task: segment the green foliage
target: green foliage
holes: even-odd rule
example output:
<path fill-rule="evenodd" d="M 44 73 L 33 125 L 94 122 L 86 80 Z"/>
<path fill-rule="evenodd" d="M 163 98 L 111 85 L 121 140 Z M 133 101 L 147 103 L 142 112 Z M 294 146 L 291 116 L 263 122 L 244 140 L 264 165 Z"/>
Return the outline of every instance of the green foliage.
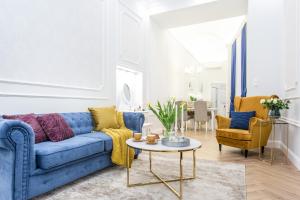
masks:
<path fill-rule="evenodd" d="M 269 99 L 262 99 L 260 102 L 262 105 L 270 110 L 276 110 L 289 109 L 289 105 L 290 101 L 288 100 L 284 100 L 276 98 L 274 98 Z"/>
<path fill-rule="evenodd" d="M 197 101 L 197 98 L 193 96 L 190 96 L 190 101 Z"/>
<path fill-rule="evenodd" d="M 162 104 L 158 101 L 157 100 L 157 104 L 153 106 L 150 103 L 148 106 L 150 110 L 154 113 L 163 125 L 165 127 L 166 131 L 171 131 L 172 129 L 172 127 L 175 121 L 176 109 L 175 103 L 175 99 L 169 99 L 165 104 L 161 105 Z"/>

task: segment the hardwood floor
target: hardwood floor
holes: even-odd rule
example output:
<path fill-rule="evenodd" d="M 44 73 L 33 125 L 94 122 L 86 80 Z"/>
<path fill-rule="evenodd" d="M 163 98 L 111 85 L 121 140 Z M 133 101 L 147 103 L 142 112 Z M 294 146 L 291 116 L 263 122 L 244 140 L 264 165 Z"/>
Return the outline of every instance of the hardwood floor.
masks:
<path fill-rule="evenodd" d="M 247 160 L 241 153 L 241 150 L 239 149 L 226 146 L 222 146 L 222 152 L 220 152 L 214 134 L 210 133 L 189 131 L 184 135 L 197 139 L 201 141 L 203 145 L 201 149 L 197 151 L 197 158 L 220 161 L 225 162 L 242 163 L 246 165 L 247 200 L 300 200 L 300 172 L 291 164 L 287 165 L 283 164 L 285 161 L 282 154 L 278 149 L 276 152 L 276 159 L 272 166 L 267 162 L 258 160 L 258 151 L 249 151 Z M 270 149 L 266 148 L 264 156 L 267 159 L 270 154 Z M 192 153 L 187 153 L 183 156 L 192 156 Z"/>

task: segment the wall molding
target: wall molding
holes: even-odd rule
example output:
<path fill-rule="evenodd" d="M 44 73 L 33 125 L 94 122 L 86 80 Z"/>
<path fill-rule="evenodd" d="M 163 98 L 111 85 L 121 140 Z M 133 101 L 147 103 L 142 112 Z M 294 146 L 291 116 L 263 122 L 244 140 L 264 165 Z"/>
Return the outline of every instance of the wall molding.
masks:
<path fill-rule="evenodd" d="M 142 20 L 142 17 L 135 11 L 131 8 L 130 7 L 126 2 L 127 1 L 121 0 L 119 0 L 120 5 L 121 4 L 136 16 L 140 19 Z"/>
<path fill-rule="evenodd" d="M 288 96 L 290 97 L 286 97 L 283 99 L 288 100 L 295 100 L 300 99 L 300 96 Z"/>
<path fill-rule="evenodd" d="M 36 86 L 40 87 L 57 88 L 66 89 L 79 90 L 92 91 L 96 91 L 98 92 L 102 90 L 104 86 L 103 84 L 99 85 L 97 88 L 81 87 L 77 86 L 73 86 L 58 84 L 54 84 L 38 82 L 22 81 L 13 80 L 5 79 L 0 79 L 0 83 L 11 84 L 21 85 Z"/>
<path fill-rule="evenodd" d="M 102 49 L 103 55 L 101 56 L 100 71 L 100 75 L 99 73 L 101 83 L 95 84 L 95 87 L 84 87 L 73 85 L 62 84 L 50 83 L 36 81 L 16 80 L 0 78 L 0 84 L 8 84 L 15 85 L 30 86 L 48 88 L 53 88 L 69 90 L 85 91 L 96 92 L 102 92 L 104 87 L 106 73 L 109 66 L 107 60 L 108 54 L 107 56 L 108 40 L 108 19 L 109 19 L 108 15 L 109 11 L 108 0 L 100 0 L 99 8 L 101 15 L 100 25 L 101 29 L 101 33 L 102 35 L 98 37 L 103 41 L 100 48 Z M 67 99 L 80 99 L 97 100 L 101 100 L 108 99 L 107 97 L 85 96 L 68 96 L 53 94 L 49 95 L 29 93 L 8 93 L 0 93 L 0 97 L 14 97 L 37 98 L 44 98 Z"/>
<path fill-rule="evenodd" d="M 121 62 L 128 63 L 130 67 L 132 65 L 136 66 L 140 66 L 142 57 L 141 55 L 143 38 L 142 37 L 140 38 L 136 38 L 136 40 L 139 40 L 140 39 L 140 41 L 136 41 L 140 46 L 139 45 L 139 49 L 137 52 L 138 55 L 136 56 L 139 57 L 135 60 L 131 59 L 124 55 L 124 50 L 122 43 L 122 35 L 124 30 L 126 30 L 128 29 L 123 26 L 125 26 L 124 21 L 123 22 L 125 16 L 129 19 L 130 19 L 136 23 L 141 34 L 143 33 L 142 23 L 143 19 L 132 9 L 124 2 L 121 0 L 119 0 L 120 5 L 122 6 L 119 10 L 119 24 L 118 22 L 119 30 L 119 39 L 118 43 L 119 49 L 119 62 Z"/>
<path fill-rule="evenodd" d="M 293 119 L 285 117 L 282 117 L 282 120 L 286 122 L 291 125 L 295 126 L 300 127 L 300 121 L 298 120 Z"/>
<path fill-rule="evenodd" d="M 0 93 L 0 97 L 15 97 L 32 98 L 43 98 L 60 99 L 73 99 L 90 100 L 105 100 L 110 99 L 107 97 L 98 97 L 80 96 L 74 96 L 56 95 L 47 95 L 35 94 L 31 94 L 13 93 Z"/>
<path fill-rule="evenodd" d="M 295 81 L 294 86 L 288 87 L 286 85 L 285 91 L 288 92 L 294 90 L 298 89 L 297 88 L 297 83 L 299 82 Z"/>

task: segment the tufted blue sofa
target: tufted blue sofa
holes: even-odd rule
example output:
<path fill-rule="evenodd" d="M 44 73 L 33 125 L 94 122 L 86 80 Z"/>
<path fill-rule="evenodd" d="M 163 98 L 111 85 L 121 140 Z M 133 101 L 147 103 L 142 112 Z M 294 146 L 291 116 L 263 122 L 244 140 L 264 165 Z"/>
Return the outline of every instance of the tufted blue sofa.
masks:
<path fill-rule="evenodd" d="M 18 120 L 8 120 L 0 119 L 0 200 L 24 200 L 32 198 L 94 172 L 113 165 L 111 161 L 112 139 L 108 136 L 101 132 L 93 132 L 93 122 L 90 113 L 86 112 L 77 113 L 63 113 L 61 114 L 73 130 L 75 137 L 59 142 L 53 142 L 47 141 L 39 144 L 35 144 L 33 130 L 29 125 Z M 140 113 L 124 113 L 124 119 L 126 127 L 136 132 L 141 132 L 144 121 L 144 115 Z"/>

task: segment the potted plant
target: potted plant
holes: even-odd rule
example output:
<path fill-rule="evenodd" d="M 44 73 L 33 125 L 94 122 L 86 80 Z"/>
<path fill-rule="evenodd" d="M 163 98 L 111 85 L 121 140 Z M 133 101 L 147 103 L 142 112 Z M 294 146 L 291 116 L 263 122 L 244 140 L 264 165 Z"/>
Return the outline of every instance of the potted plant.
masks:
<path fill-rule="evenodd" d="M 193 101 L 197 101 L 197 98 L 193 96 L 190 96 L 190 101 L 195 102 Z"/>
<path fill-rule="evenodd" d="M 290 101 L 288 100 L 283 100 L 277 97 L 278 96 L 273 96 L 273 98 L 269 99 L 261 99 L 260 103 L 265 107 L 269 109 L 269 116 L 272 118 L 280 118 L 281 114 L 280 115 L 280 110 L 285 109 L 289 109 L 289 105 Z"/>
<path fill-rule="evenodd" d="M 175 134 L 174 133 L 172 130 L 175 122 L 177 112 L 176 111 L 175 99 L 174 98 L 169 100 L 164 104 L 162 105 L 158 100 L 156 105 L 152 105 L 150 104 L 148 105 L 149 109 L 153 112 L 160 121 L 164 127 L 165 129 L 164 136 L 169 137 Z"/>

